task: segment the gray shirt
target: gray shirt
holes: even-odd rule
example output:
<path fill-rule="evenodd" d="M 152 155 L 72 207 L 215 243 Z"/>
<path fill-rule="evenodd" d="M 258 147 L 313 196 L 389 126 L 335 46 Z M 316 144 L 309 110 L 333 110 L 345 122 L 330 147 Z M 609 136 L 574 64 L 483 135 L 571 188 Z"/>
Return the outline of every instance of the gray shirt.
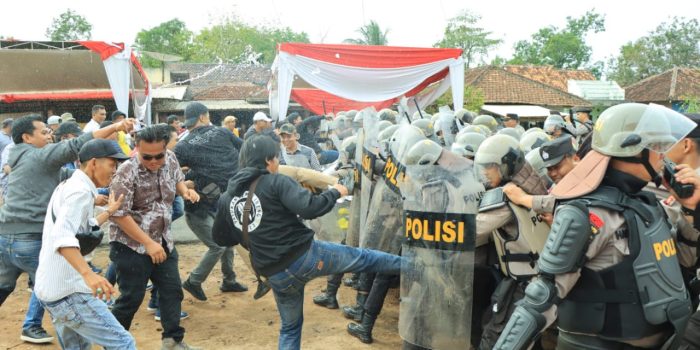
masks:
<path fill-rule="evenodd" d="M 283 153 L 283 155 L 286 165 L 310 169 L 318 171 L 322 171 L 321 167 L 316 154 L 314 150 L 309 147 L 299 144 L 297 144 L 297 150 L 291 153 L 285 150 Z"/>
<path fill-rule="evenodd" d="M 52 194 L 60 180 L 60 172 L 63 165 L 78 159 L 78 153 L 83 144 L 93 138 L 92 133 L 87 133 L 77 138 L 47 145 L 41 148 L 26 143 L 16 144 L 9 153 L 7 164 L 12 168 L 8 181 L 8 187 L 4 205 L 0 209 L 0 234 L 42 233 L 47 207 Z"/>

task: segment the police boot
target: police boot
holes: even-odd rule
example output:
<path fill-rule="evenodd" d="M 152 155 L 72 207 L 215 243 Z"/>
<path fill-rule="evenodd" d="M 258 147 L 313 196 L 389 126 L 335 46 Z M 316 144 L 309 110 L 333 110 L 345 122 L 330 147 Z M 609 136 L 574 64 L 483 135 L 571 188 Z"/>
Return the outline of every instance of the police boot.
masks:
<path fill-rule="evenodd" d="M 373 328 L 376 318 L 375 316 L 372 316 L 366 313 L 363 313 L 361 324 L 351 323 L 347 326 L 348 333 L 357 338 L 363 343 L 367 344 L 371 344 L 373 342 L 372 333 Z"/>
<path fill-rule="evenodd" d="M 323 306 L 329 309 L 338 309 L 339 305 L 336 297 L 337 291 L 339 286 L 328 284 L 325 292 L 321 294 L 314 297 L 313 301 L 316 305 Z"/>
<path fill-rule="evenodd" d="M 348 287 L 350 287 L 356 290 L 358 289 L 358 287 L 359 273 L 352 273 L 351 277 L 343 279 L 343 284 Z"/>
<path fill-rule="evenodd" d="M 364 305 L 367 298 L 369 294 L 363 293 L 357 293 L 356 300 L 356 305 L 352 306 L 344 306 L 342 310 L 343 315 L 347 318 L 359 322 L 362 320 L 362 316 L 364 312 Z"/>

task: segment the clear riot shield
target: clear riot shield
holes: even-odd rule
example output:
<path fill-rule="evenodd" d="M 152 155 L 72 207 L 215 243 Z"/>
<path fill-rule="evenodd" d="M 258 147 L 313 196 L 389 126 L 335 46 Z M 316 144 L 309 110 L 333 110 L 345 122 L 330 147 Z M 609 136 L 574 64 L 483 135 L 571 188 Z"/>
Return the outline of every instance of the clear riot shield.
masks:
<path fill-rule="evenodd" d="M 484 187 L 475 180 L 472 166 L 468 164 L 453 170 L 437 165 L 418 165 L 406 167 L 403 181 L 400 188 L 403 197 L 404 221 L 402 253 L 405 260 L 401 270 L 401 298 L 399 320 L 399 334 L 404 341 L 422 347 L 432 349 L 470 349 L 471 319 L 475 239 L 476 233 L 475 220 L 478 209 L 478 200 Z"/>
<path fill-rule="evenodd" d="M 363 120 L 363 128 L 359 130 L 356 151 L 356 163 L 360 168 L 360 186 L 359 199 L 360 213 L 358 244 L 362 248 L 360 237 L 367 235 L 367 218 L 370 207 L 370 203 L 374 190 L 375 183 L 374 179 L 373 170 L 376 162 L 379 149 L 378 136 L 378 127 L 379 119 L 376 114 L 366 114 Z"/>
<path fill-rule="evenodd" d="M 350 203 L 349 201 L 344 201 L 336 203 L 335 207 L 328 213 L 318 218 L 308 221 L 308 225 L 316 233 L 316 237 L 321 240 L 334 243 L 339 243 L 345 239 L 348 230 L 350 217 L 349 213 Z"/>
<path fill-rule="evenodd" d="M 376 182 L 369 205 L 366 224 L 363 226 L 364 232 L 361 232 L 360 247 L 379 250 L 393 254 L 398 254 L 400 250 L 402 241 L 402 199 L 399 187 L 403 176 L 403 166 L 390 155 L 387 159 L 382 175 Z"/>

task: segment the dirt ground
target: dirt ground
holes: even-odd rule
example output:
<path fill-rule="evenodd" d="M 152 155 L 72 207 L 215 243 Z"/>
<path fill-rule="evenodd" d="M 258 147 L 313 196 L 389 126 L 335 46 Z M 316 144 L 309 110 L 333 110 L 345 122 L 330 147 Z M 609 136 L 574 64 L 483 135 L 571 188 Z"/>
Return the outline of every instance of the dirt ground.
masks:
<path fill-rule="evenodd" d="M 249 286 L 249 293 L 221 293 L 218 288 L 222 279 L 218 265 L 203 286 L 208 298 L 206 302 L 197 301 L 186 291 L 182 309 L 191 316 L 182 322 L 187 331 L 185 339 L 188 343 L 208 349 L 276 349 L 279 326 L 279 318 L 272 293 L 257 301 L 252 298 L 255 289 L 254 276 L 236 256 L 235 268 L 241 282 Z M 346 332 L 346 325 L 350 322 L 337 310 L 330 310 L 313 305 L 312 299 L 325 285 L 325 279 L 316 279 L 307 285 L 305 296 L 304 323 L 302 339 L 302 349 L 398 349 L 402 345 L 397 329 L 399 309 L 398 290 L 391 290 L 373 332 L 374 342 L 371 346 L 363 344 Z M 0 308 L 0 349 L 61 349 L 56 340 L 50 345 L 34 345 L 22 342 L 19 338 L 29 296 L 27 289 L 27 277 L 24 273 L 18 281 L 17 289 Z M 160 349 L 162 327 L 146 309 L 147 299 L 136 314 L 130 331 L 134 335 L 139 349 Z M 180 274 L 183 281 L 199 261 L 206 248 L 200 244 L 178 244 L 180 259 Z M 341 287 L 338 298 L 341 305 L 354 304 L 355 291 L 346 287 Z M 106 268 L 108 261 L 108 249 L 102 246 L 96 252 L 95 264 Z M 43 325 L 51 334 L 55 334 L 49 317 L 46 313 Z"/>

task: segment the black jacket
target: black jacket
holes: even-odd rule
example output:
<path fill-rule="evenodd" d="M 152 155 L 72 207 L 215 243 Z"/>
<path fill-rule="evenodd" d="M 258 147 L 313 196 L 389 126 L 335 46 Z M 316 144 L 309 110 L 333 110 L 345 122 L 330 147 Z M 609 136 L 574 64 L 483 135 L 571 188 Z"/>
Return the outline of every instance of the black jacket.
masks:
<path fill-rule="evenodd" d="M 257 185 L 253 199 L 249 229 L 253 266 L 262 276 L 270 276 L 283 270 L 307 251 L 313 239 L 314 231 L 305 226 L 301 219 L 312 219 L 328 213 L 334 206 L 340 194 L 337 190 L 331 189 L 315 195 L 302 187 L 290 177 L 279 174 L 271 174 L 265 170 L 253 168 L 243 168 L 229 182 L 228 189 L 219 199 L 217 212 L 211 234 L 218 245 L 229 246 L 241 243 L 244 247 L 241 229 L 242 225 L 242 212 L 250 185 L 257 177 L 262 176 Z M 232 207 L 236 213 L 231 213 Z"/>

